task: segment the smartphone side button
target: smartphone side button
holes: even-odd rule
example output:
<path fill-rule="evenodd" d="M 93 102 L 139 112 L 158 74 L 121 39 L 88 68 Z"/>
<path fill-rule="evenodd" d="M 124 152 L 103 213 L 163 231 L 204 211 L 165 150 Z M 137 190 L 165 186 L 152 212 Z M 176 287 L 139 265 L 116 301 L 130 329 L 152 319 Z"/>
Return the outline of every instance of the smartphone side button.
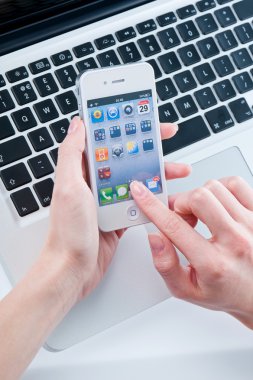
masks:
<path fill-rule="evenodd" d="M 127 215 L 129 220 L 133 221 L 139 218 L 140 214 L 140 211 L 138 207 L 136 206 L 132 206 L 127 209 Z"/>

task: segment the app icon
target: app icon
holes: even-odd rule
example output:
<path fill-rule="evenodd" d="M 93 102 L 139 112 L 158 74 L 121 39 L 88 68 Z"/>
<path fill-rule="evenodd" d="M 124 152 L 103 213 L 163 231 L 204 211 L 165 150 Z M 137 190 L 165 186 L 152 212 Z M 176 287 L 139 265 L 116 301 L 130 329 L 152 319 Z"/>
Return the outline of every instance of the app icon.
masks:
<path fill-rule="evenodd" d="M 112 147 L 112 156 L 115 158 L 119 158 L 123 157 L 124 153 L 123 146 L 122 144 L 117 144 L 113 146 Z"/>
<path fill-rule="evenodd" d="M 104 147 L 106 148 L 97 148 L 95 152 L 96 160 L 98 162 L 107 161 L 108 159 L 108 148 Z"/>
<path fill-rule="evenodd" d="M 99 168 L 98 171 L 98 175 L 99 179 L 109 179 L 111 176 L 111 171 L 109 166 L 107 166 L 105 167 Z"/>
<path fill-rule="evenodd" d="M 115 120 L 119 118 L 120 116 L 119 112 L 119 108 L 114 106 L 112 106 L 107 109 L 107 116 L 108 120 Z"/>
<path fill-rule="evenodd" d="M 103 204 L 112 203 L 113 201 L 113 191 L 111 187 L 109 188 L 100 189 L 100 192 L 99 190 L 101 204 Z"/>
<path fill-rule="evenodd" d="M 136 124 L 134 123 L 128 123 L 130 124 L 125 124 L 125 129 L 126 135 L 129 135 L 136 134 Z"/>
<path fill-rule="evenodd" d="M 91 112 L 91 117 L 92 123 L 94 123 L 103 122 L 104 120 L 104 114 L 102 109 L 95 109 L 95 110 Z"/>
<path fill-rule="evenodd" d="M 135 115 L 134 114 L 134 107 L 133 103 L 127 103 L 129 104 L 122 105 L 123 111 L 123 115 L 127 117 Z"/>
<path fill-rule="evenodd" d="M 95 141 L 101 141 L 105 140 L 106 136 L 105 135 L 105 129 L 98 129 L 94 131 L 94 132 Z"/>
<path fill-rule="evenodd" d="M 138 142 L 136 141 L 130 141 L 126 143 L 127 147 L 127 150 L 129 155 L 133 155 L 139 153 L 139 149 Z"/>
<path fill-rule="evenodd" d="M 113 138 L 121 137 L 121 131 L 120 126 L 113 126 L 109 128 L 110 132 L 110 137 Z"/>
<path fill-rule="evenodd" d="M 149 113 L 150 111 L 150 105 L 149 100 L 140 100 L 142 101 L 138 102 L 138 114 L 142 115 L 145 114 Z"/>
<path fill-rule="evenodd" d="M 150 191 L 155 193 L 155 192 L 159 191 L 159 177 L 154 177 L 146 180 L 146 185 L 147 187 Z"/>
<path fill-rule="evenodd" d="M 147 140 L 143 140 L 143 150 L 146 151 L 150 151 L 154 149 L 154 146 L 153 139 L 145 139 Z"/>
<path fill-rule="evenodd" d="M 116 196 L 118 201 L 119 200 L 128 199 L 129 197 L 128 184 L 121 184 L 123 185 L 119 185 L 115 187 L 116 191 Z"/>
<path fill-rule="evenodd" d="M 141 130 L 143 133 L 150 132 L 151 130 L 151 121 L 149 120 L 143 120 L 145 121 L 141 121 Z"/>

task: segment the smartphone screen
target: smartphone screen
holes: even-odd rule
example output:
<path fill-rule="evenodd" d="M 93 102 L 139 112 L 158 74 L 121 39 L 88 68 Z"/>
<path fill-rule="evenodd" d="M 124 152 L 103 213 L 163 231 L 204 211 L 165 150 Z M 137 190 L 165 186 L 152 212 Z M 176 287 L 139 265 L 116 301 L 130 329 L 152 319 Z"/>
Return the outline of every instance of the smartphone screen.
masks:
<path fill-rule="evenodd" d="M 162 192 L 161 173 L 159 158 L 157 135 L 154 114 L 154 107 L 152 91 L 150 89 L 141 91 L 96 99 L 88 100 L 89 129 L 91 134 L 92 150 L 94 157 L 98 202 L 101 207 L 132 199 L 130 189 L 130 183 L 134 180 L 140 181 L 151 191 L 158 194 Z"/>

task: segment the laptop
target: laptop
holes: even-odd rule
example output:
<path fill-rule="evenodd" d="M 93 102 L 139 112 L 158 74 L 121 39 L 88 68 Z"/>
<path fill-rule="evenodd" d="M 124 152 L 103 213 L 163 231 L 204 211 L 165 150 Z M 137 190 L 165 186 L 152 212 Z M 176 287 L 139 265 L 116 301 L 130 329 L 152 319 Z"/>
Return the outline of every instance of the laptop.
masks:
<path fill-rule="evenodd" d="M 225 173 L 243 175 L 243 171 L 236 161 L 241 160 L 250 174 L 253 168 L 253 115 L 252 111 L 253 99 L 253 0 L 152 0 L 116 0 L 112 2 L 105 0 L 12 1 L 2 0 L 0 6 L 0 190 L 1 261 L 13 286 L 23 276 L 39 254 L 47 231 L 50 204 L 54 183 L 54 173 L 57 162 L 58 147 L 65 137 L 70 120 L 78 111 L 75 82 L 79 72 L 97 67 L 131 63 L 143 60 L 151 64 L 155 73 L 160 118 L 161 122 L 175 122 L 179 124 L 179 131 L 176 136 L 163 142 L 164 160 L 193 163 L 202 162 L 201 172 L 212 173 L 225 163 L 226 169 Z M 74 308 L 48 339 L 47 348 L 53 350 L 61 350 L 109 327 L 167 298 L 169 293 L 152 266 L 145 227 L 136 227 L 128 231 L 121 242 L 115 259 L 104 280 L 92 295 Z M 184 191 L 184 182 L 180 182 L 180 189 Z"/>

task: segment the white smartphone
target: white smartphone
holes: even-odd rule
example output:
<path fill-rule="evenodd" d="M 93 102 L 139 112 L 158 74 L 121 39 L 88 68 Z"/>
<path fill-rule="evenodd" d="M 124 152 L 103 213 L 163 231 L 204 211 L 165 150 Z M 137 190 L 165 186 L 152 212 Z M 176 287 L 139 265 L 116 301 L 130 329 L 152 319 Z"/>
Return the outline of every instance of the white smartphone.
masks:
<path fill-rule="evenodd" d="M 153 69 L 148 63 L 137 63 L 133 64 L 116 66 L 108 68 L 91 70 L 83 73 L 77 78 L 77 86 L 80 117 L 84 120 L 86 128 L 86 147 L 92 191 L 97 205 L 99 226 L 102 231 L 110 231 L 146 223 L 148 222 L 147 218 L 140 212 L 131 195 L 130 184 L 134 179 L 140 181 L 163 202 L 167 205 L 167 192 L 158 113 L 156 89 Z"/>

